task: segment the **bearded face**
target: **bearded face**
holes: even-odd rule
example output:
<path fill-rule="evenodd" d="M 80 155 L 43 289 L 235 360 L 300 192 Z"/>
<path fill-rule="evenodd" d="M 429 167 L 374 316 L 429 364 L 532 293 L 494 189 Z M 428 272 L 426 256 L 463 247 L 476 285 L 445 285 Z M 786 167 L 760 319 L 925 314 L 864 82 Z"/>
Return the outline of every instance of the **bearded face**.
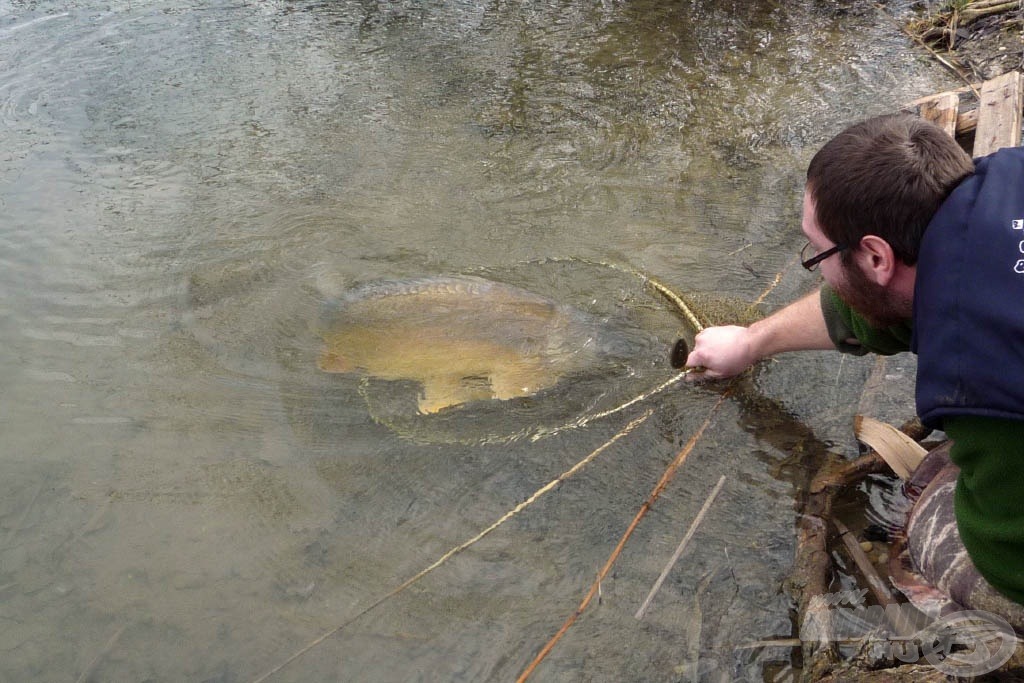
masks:
<path fill-rule="evenodd" d="M 855 260 L 851 259 L 847 262 L 844 258 L 840 269 L 841 277 L 832 285 L 838 296 L 871 325 L 877 328 L 886 328 L 906 322 L 912 315 L 912 302 L 908 299 L 896 295 L 888 288 L 879 284 L 867 277 Z"/>
<path fill-rule="evenodd" d="M 875 328 L 885 328 L 906 322 L 912 316 L 912 301 L 905 295 L 896 293 L 892 286 L 886 286 L 869 277 L 858 257 L 860 244 L 822 260 L 819 267 L 821 274 L 841 299 Z M 818 254 L 835 245 L 835 241 L 826 236 L 817 221 L 814 200 L 811 192 L 807 190 L 804 195 L 802 221 L 802 230 Z"/>

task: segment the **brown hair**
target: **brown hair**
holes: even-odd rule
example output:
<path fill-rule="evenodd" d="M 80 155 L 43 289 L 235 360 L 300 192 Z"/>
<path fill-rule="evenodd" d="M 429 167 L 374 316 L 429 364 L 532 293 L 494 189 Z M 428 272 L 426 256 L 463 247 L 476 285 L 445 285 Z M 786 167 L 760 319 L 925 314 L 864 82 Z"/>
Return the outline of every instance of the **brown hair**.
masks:
<path fill-rule="evenodd" d="M 824 234 L 835 243 L 856 248 L 864 235 L 876 235 L 888 241 L 898 259 L 909 265 L 916 264 L 921 239 L 932 217 L 956 185 L 975 170 L 972 159 L 952 138 L 936 126 L 909 113 L 872 118 L 853 125 L 834 137 L 813 158 L 808 168 L 807 188 L 814 200 L 816 219 Z M 848 249 L 842 254 L 847 263 L 851 255 Z"/>

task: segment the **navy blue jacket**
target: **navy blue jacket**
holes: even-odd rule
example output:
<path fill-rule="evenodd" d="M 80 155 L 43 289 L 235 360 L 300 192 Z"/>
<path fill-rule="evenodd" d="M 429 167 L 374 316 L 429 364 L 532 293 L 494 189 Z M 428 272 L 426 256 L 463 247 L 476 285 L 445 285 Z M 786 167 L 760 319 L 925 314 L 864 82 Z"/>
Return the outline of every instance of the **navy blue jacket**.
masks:
<path fill-rule="evenodd" d="M 975 161 L 976 172 L 962 181 L 942 205 L 927 227 L 920 249 L 914 293 L 912 351 L 918 354 L 917 411 L 924 425 L 940 429 L 945 416 L 968 415 L 1024 420 L 1024 148 L 1007 148 Z"/>

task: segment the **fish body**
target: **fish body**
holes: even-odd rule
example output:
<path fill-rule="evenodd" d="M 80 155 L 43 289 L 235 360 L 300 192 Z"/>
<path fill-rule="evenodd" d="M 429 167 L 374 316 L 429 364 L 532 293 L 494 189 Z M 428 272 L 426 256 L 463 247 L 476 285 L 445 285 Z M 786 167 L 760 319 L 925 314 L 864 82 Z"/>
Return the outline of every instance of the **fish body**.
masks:
<path fill-rule="evenodd" d="M 429 414 L 473 400 L 506 399 L 531 395 L 556 384 L 563 375 L 589 366 L 600 356 L 602 332 L 600 319 L 517 287 L 470 276 L 457 276 L 371 283 L 352 290 L 324 306 L 318 331 L 325 343 L 317 365 L 326 372 L 356 372 L 386 380 L 410 380 L 420 383 L 419 412 Z"/>

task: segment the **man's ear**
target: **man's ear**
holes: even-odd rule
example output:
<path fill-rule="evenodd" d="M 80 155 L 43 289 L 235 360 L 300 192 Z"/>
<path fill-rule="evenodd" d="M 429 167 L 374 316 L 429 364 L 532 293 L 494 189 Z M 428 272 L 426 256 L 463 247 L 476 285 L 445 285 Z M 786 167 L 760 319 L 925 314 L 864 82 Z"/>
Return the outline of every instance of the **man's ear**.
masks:
<path fill-rule="evenodd" d="M 867 235 L 861 238 L 858 249 L 855 256 L 863 272 L 872 280 L 882 286 L 886 286 L 890 283 L 896 272 L 898 261 L 890 244 L 881 237 L 874 235 Z"/>

